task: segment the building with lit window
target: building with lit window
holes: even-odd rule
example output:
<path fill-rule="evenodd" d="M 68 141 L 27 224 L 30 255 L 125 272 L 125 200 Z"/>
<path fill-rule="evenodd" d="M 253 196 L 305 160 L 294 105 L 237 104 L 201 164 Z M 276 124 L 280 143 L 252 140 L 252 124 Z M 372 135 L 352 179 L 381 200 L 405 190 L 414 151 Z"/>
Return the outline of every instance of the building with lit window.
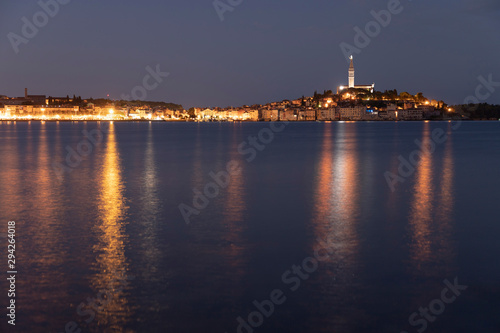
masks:
<path fill-rule="evenodd" d="M 340 121 L 341 120 L 361 120 L 364 116 L 367 110 L 365 106 L 358 106 L 356 107 L 343 107 L 339 108 Z"/>

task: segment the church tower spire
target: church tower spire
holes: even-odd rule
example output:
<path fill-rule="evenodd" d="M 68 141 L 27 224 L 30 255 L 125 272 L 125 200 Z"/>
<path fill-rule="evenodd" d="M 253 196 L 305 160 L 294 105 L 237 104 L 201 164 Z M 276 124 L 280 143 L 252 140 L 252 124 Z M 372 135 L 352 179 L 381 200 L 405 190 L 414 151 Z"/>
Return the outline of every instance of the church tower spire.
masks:
<path fill-rule="evenodd" d="M 349 88 L 354 88 L 355 84 L 355 73 L 353 61 L 353 57 L 351 54 L 350 59 L 349 75 Z"/>

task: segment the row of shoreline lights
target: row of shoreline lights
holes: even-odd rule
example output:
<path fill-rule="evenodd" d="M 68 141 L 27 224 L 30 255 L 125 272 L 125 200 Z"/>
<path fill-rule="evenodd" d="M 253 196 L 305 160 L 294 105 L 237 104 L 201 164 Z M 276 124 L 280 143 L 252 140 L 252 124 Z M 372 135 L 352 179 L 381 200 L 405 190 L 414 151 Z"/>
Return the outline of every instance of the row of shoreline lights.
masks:
<path fill-rule="evenodd" d="M 38 117 L 28 116 L 24 117 L 10 116 L 2 116 L 1 119 L 35 119 Z M 109 118 L 113 117 L 115 112 L 111 107 L 108 111 L 109 113 Z M 81 116 L 78 118 L 83 119 L 90 117 L 91 118 L 95 118 L 95 116 Z M 324 107 L 328 107 L 330 103 L 334 102 L 330 100 L 328 100 Z M 233 120 L 241 120 L 244 118 L 236 117 L 232 117 Z M 453 111 L 452 107 L 447 109 L 448 113 Z M 152 120 L 152 115 L 148 113 L 148 119 Z M 47 116 L 43 115 L 42 114 L 41 119 L 47 119 Z M 60 119 L 61 115 L 56 115 L 55 117 L 56 119 Z M 100 115 L 97 116 L 98 120 L 104 118 Z M 427 100 L 424 104 L 428 105 L 431 103 Z M 47 111 L 46 110 L 45 108 L 41 108 L 42 113 L 43 112 Z M 8 108 L 5 110 L 10 113 L 10 109 Z M 346 94 L 347 97 L 350 97 L 350 94 Z M 342 89 L 343 87 L 344 86 L 339 87 Z M 198 116 L 198 119 L 200 119 L 200 116 Z M 103 117 L 106 119 L 106 116 Z"/>
<path fill-rule="evenodd" d="M 113 109 L 109 109 L 108 114 L 103 116 L 100 114 L 96 116 L 86 115 L 81 116 L 73 115 L 72 114 L 70 118 L 85 119 L 92 118 L 103 119 L 115 117 L 115 110 Z M 1 114 L 0 119 L 42 119 L 46 120 L 49 117 L 45 115 L 39 116 L 28 115 L 24 116 L 12 116 L 2 115 Z M 58 114 L 52 117 L 59 119 L 61 118 L 61 115 Z M 148 114 L 147 118 L 151 120 L 152 118 L 152 114 Z M 6 113 L 10 113 L 10 108 L 6 108 Z M 39 109 L 43 112 L 47 110 L 44 108 Z M 158 120 L 160 119 L 157 116 Z"/>

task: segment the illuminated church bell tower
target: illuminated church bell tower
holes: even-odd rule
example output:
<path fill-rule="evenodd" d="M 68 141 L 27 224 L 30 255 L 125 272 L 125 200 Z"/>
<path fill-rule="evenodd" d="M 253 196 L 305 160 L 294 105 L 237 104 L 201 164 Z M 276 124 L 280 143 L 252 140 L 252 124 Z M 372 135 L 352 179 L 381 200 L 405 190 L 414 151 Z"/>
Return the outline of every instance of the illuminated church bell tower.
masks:
<path fill-rule="evenodd" d="M 350 59 L 349 76 L 349 88 L 354 88 L 355 84 L 355 72 L 353 62 L 353 57 L 351 54 Z"/>

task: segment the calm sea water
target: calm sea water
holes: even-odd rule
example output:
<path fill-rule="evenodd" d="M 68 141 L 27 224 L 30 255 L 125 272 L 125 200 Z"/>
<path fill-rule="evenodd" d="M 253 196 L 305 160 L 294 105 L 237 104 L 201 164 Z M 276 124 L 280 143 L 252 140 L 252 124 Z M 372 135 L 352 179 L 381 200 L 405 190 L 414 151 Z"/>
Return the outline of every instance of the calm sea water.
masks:
<path fill-rule="evenodd" d="M 1 278 L 1 332 L 136 332 L 403 332 L 500 332 L 500 231 L 499 210 L 500 122 L 451 123 L 447 122 L 351 123 L 294 123 L 275 133 L 267 123 L 76 123 L 4 122 L 0 124 L 0 218 L 5 272 L 7 251 L 7 221 L 16 220 L 16 327 L 7 324 L 7 282 Z M 186 223 L 179 209 L 181 202 L 192 207 L 195 193 L 214 181 L 209 174 L 224 171 L 231 160 L 238 168 L 224 187 L 209 186 L 211 196 Z M 89 145 L 83 131 L 102 130 L 102 142 Z M 330 245 L 318 261 L 310 259 L 324 242 Z M 444 281 L 455 282 L 468 288 L 453 293 Z M 251 154 L 249 136 L 264 139 Z M 71 150 L 83 152 L 85 157 L 66 159 Z M 401 159 L 416 161 L 414 169 L 402 166 Z M 395 180 L 391 189 L 386 178 L 389 171 Z M 268 305 L 273 292 L 278 304 Z M 264 308 L 258 313 L 254 300 Z M 438 143 L 432 133 L 442 134 Z M 415 140 L 424 144 L 421 151 Z"/>

